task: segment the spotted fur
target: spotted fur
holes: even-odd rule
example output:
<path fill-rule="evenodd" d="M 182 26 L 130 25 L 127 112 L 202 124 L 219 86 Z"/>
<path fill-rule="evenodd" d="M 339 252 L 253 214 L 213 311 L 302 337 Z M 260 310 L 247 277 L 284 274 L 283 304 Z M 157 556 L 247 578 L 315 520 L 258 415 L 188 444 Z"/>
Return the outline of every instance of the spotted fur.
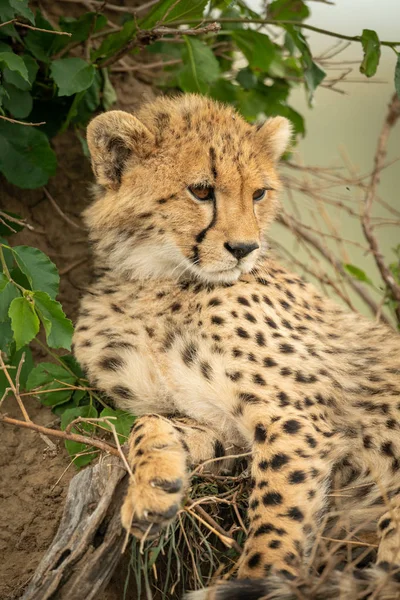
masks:
<path fill-rule="evenodd" d="M 276 166 L 290 139 L 290 129 L 285 118 L 270 119 L 260 127 L 251 126 L 230 108 L 202 97 L 186 95 L 176 99 L 159 99 L 143 108 L 137 117 L 116 110 L 94 118 L 88 129 L 88 141 L 98 185 L 94 202 L 85 213 L 94 252 L 98 278 L 83 299 L 74 339 L 76 355 L 94 385 L 110 396 L 118 407 L 140 416 L 129 440 L 129 462 L 134 473 L 122 511 L 122 525 L 140 538 L 145 531 L 154 535 L 176 515 L 187 483 L 187 465 L 211 460 L 212 468 L 227 466 L 225 455 L 251 450 L 253 486 L 249 502 L 250 529 L 238 571 L 239 578 L 260 579 L 260 583 L 231 583 L 203 593 L 202 598 L 295 598 L 291 585 L 308 559 L 324 515 L 333 506 L 348 515 L 351 526 L 369 531 L 380 526 L 379 568 L 346 583 L 341 598 L 353 599 L 353 590 L 382 581 L 384 566 L 397 563 L 400 544 L 397 513 L 400 485 L 400 361 L 397 336 L 386 327 L 344 310 L 319 294 L 317 290 L 276 263 L 268 250 L 264 235 L 277 210 L 280 184 Z M 399 582 L 386 571 L 386 599 L 400 597 Z M 208 201 L 197 200 L 188 188 L 201 185 L 214 190 Z M 226 246 L 235 244 L 254 248 L 245 256 L 236 258 Z M 253 201 L 255 191 L 267 189 L 263 200 Z M 338 590 L 340 576 L 333 574 L 331 590 Z M 346 486 L 347 494 L 332 493 Z"/>

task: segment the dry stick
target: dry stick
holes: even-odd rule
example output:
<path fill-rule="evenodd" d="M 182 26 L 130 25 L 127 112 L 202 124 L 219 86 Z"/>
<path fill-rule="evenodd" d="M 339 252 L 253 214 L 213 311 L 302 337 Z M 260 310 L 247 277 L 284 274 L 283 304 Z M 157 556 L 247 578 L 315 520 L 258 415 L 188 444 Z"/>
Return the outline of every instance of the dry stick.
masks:
<path fill-rule="evenodd" d="M 355 281 L 345 270 L 342 264 L 321 242 L 317 237 L 304 230 L 301 226 L 294 224 L 289 218 L 284 215 L 280 215 L 277 221 L 294 232 L 312 246 L 345 278 L 347 282 L 362 299 L 376 316 L 379 310 L 378 305 L 359 282 Z M 383 314 L 381 314 L 380 320 L 390 326 L 392 325 L 389 319 Z"/>
<path fill-rule="evenodd" d="M 26 222 L 24 219 L 14 217 L 5 212 L 1 210 L 0 211 L 0 217 L 2 217 L 8 221 L 15 223 L 23 227 L 26 227 L 31 230 L 34 230 L 34 227 Z"/>
<path fill-rule="evenodd" d="M 123 72 L 138 71 L 142 71 L 160 68 L 164 68 L 165 66 L 169 66 L 183 63 L 182 59 L 172 59 L 174 60 L 163 61 L 159 61 L 152 63 L 137 64 L 132 66 L 120 67 L 114 67 L 111 72 Z"/>
<path fill-rule="evenodd" d="M 223 536 L 229 540 L 229 545 L 237 551 L 239 555 L 244 551 L 242 549 L 235 539 L 226 532 L 201 506 L 197 505 L 192 506 L 189 504 L 188 509 L 196 512 L 210 525 Z"/>
<path fill-rule="evenodd" d="M 66 222 L 75 228 L 79 229 L 80 230 L 84 230 L 84 228 L 77 224 L 73 221 L 66 215 L 63 212 L 47 189 L 47 188 L 43 187 L 43 190 L 47 198 L 58 213 Z"/>
<path fill-rule="evenodd" d="M 36 27 L 23 23 L 20 22 L 15 19 L 13 19 L 6 22 L 0 24 L 0 28 L 5 26 L 9 24 L 12 24 L 35 31 L 43 32 L 58 35 L 65 35 L 69 37 L 73 36 L 72 35 L 71 33 L 45 29 Z"/>
<path fill-rule="evenodd" d="M 60 269 L 59 272 L 60 276 L 65 275 L 79 266 L 84 263 L 88 261 L 88 257 L 87 256 L 85 257 L 80 259 L 69 265 L 63 269 Z"/>
<path fill-rule="evenodd" d="M 380 173 L 384 164 L 387 152 L 388 139 L 393 128 L 400 116 L 400 100 L 395 92 L 389 105 L 387 114 L 379 136 L 376 150 L 374 158 L 374 167 L 371 178 L 371 181 L 366 194 L 363 213 L 361 219 L 362 228 L 382 278 L 398 305 L 395 310 L 398 321 L 400 322 L 400 286 L 395 280 L 389 268 L 385 263 L 384 258 L 381 252 L 371 224 L 371 213 L 373 201 L 376 194 L 376 190 L 380 180 Z"/>
<path fill-rule="evenodd" d="M 18 124 L 28 126 L 38 126 L 46 124 L 46 122 L 33 123 L 29 122 L 25 122 L 6 117 L 4 115 L 0 115 L 0 119 L 16 124 Z"/>
<path fill-rule="evenodd" d="M 222 27 L 214 21 L 213 22 L 203 27 L 195 29 L 176 29 L 168 27 L 156 27 L 150 30 L 141 30 L 137 31 L 136 36 L 131 40 L 118 52 L 101 63 L 99 65 L 100 68 L 108 67 L 116 62 L 135 48 L 141 49 L 153 43 L 165 35 L 177 35 L 175 36 L 191 35 L 195 36 L 208 33 L 217 33 Z"/>
<path fill-rule="evenodd" d="M 121 458 L 120 454 L 116 447 L 98 439 L 85 436 L 79 434 L 67 433 L 64 431 L 51 429 L 37 424 L 31 421 L 27 422 L 1 415 L 0 416 L 0 422 L 1 422 L 25 428 L 53 437 L 85 444 L 85 445 L 92 446 Z"/>
<path fill-rule="evenodd" d="M 1 351 L 0 354 L 0 370 L 3 370 L 6 377 L 9 383 L 11 389 L 15 397 L 23 415 L 26 422 L 28 423 L 32 423 L 30 418 L 21 399 L 19 391 L 19 378 L 22 366 L 26 357 L 24 352 L 19 363 L 16 375 L 16 383 L 15 385 L 8 371 L 8 367 L 5 365 Z"/>

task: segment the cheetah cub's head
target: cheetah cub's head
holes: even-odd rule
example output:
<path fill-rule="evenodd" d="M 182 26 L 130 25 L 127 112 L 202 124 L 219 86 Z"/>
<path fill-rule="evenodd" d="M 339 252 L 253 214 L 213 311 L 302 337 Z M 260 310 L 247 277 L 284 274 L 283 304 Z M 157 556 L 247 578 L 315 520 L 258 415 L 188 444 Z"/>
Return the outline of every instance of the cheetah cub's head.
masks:
<path fill-rule="evenodd" d="M 241 274 L 252 270 L 265 250 L 264 231 L 275 215 L 280 184 L 276 169 L 278 161 L 289 143 L 291 132 L 289 122 L 281 117 L 270 118 L 260 126 L 249 125 L 232 108 L 197 95 L 184 95 L 175 99 L 161 98 L 145 106 L 136 116 L 120 111 L 110 111 L 95 118 L 88 127 L 88 142 L 97 183 L 97 200 L 84 213 L 99 261 L 128 278 L 175 277 L 190 277 L 213 283 L 228 283 L 237 280 Z"/>

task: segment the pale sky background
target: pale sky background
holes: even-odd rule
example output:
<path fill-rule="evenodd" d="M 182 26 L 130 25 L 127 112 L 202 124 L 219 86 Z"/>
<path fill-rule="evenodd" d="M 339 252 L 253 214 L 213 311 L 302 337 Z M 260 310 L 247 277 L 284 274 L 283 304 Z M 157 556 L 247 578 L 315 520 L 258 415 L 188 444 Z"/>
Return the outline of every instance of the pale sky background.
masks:
<path fill-rule="evenodd" d="M 305 117 L 307 134 L 297 147 L 296 155 L 305 164 L 325 166 L 342 165 L 340 152 L 344 151 L 359 172 L 365 174 L 371 169 L 377 140 L 389 100 L 394 92 L 394 71 L 397 57 L 391 48 L 382 47 L 382 55 L 375 79 L 386 83 L 364 83 L 349 83 L 340 85 L 348 94 L 343 95 L 321 88 L 316 91 L 313 109 L 308 108 L 303 89 L 297 89 L 292 93 L 290 104 Z M 314 1 L 306 2 L 311 11 L 311 17 L 307 22 L 318 27 L 350 35 L 360 35 L 363 29 L 374 29 L 381 40 L 400 41 L 400 0 L 336 0 L 333 6 Z M 379 191 L 382 198 L 400 211 L 400 160 L 383 172 Z M 363 240 L 361 229 L 355 222 L 337 211 L 333 216 L 344 237 L 357 240 Z M 381 228 L 380 243 L 385 254 L 393 263 L 394 257 L 390 249 L 400 243 L 400 229 L 396 227 Z M 314 57 L 331 47 L 336 39 L 304 30 Z M 357 248 L 349 247 L 351 262 L 367 271 L 372 278 L 378 281 L 373 260 Z M 390 139 L 388 159 L 400 158 L 400 124 L 398 123 Z M 362 49 L 360 43 L 353 43 L 337 58 L 362 61 Z M 354 65 L 354 70 L 349 78 L 367 80 L 359 71 L 359 65 Z M 281 228 L 273 230 L 274 235 L 286 244 L 288 240 Z M 377 216 L 387 216 L 378 206 L 374 211 Z M 255 0 L 251 3 L 255 8 L 260 6 L 260 1 Z M 299 251 L 292 242 L 292 250 Z"/>

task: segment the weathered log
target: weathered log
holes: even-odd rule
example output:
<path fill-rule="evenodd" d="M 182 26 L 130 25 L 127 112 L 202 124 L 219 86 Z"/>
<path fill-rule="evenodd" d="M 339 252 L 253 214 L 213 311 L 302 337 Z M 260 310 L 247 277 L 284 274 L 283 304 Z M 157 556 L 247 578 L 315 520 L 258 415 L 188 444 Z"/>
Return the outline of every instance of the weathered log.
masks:
<path fill-rule="evenodd" d="M 21 600 L 75 600 L 82 598 L 89 600 L 97 598 L 99 593 L 104 590 L 110 579 L 121 555 L 124 537 L 120 521 L 120 509 L 128 481 L 121 460 L 112 456 L 106 456 L 98 463 L 79 472 L 72 480 L 70 484 L 60 525 L 52 544 L 41 561 Z"/>

